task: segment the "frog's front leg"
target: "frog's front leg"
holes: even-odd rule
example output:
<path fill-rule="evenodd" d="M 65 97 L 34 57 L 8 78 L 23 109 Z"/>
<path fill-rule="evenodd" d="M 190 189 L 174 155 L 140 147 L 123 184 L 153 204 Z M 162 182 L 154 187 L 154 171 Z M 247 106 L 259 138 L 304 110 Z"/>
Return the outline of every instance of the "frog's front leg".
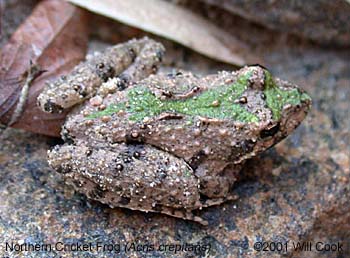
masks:
<path fill-rule="evenodd" d="M 200 182 L 200 190 L 202 198 L 205 197 L 207 198 L 206 202 L 204 206 L 209 206 L 219 204 L 226 200 L 236 199 L 236 196 L 230 193 L 230 189 L 231 190 L 238 177 L 238 175 L 241 170 L 243 166 L 243 162 L 239 164 L 233 164 L 235 163 L 219 160 L 212 160 L 208 159 L 201 162 L 196 168 L 194 173 Z"/>
<path fill-rule="evenodd" d="M 159 43 L 146 37 L 139 40 L 131 40 L 126 43 L 107 48 L 104 52 L 93 56 L 76 66 L 71 73 L 52 83 L 48 83 L 38 98 L 38 104 L 44 111 L 54 113 L 67 109 L 90 98 L 95 95 L 102 83 L 113 77 L 119 78 L 118 83 L 118 88 L 124 89 L 130 81 L 137 81 L 146 77 L 156 71 L 162 59 L 164 52 L 164 47 Z"/>

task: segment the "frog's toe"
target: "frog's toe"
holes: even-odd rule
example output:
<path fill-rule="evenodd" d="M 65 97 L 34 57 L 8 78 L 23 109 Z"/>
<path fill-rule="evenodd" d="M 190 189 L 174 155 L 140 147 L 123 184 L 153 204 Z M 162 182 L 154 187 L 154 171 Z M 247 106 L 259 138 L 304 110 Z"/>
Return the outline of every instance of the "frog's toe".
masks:
<path fill-rule="evenodd" d="M 191 210 L 181 209 L 175 209 L 170 207 L 162 206 L 161 210 L 159 212 L 170 216 L 187 220 L 194 221 L 201 224 L 202 225 L 206 226 L 208 225 L 208 221 L 198 216 L 194 215 L 192 211 Z"/>
<path fill-rule="evenodd" d="M 207 200 L 202 201 L 202 207 L 207 207 L 212 206 L 219 205 L 227 201 L 232 200 L 237 200 L 238 198 L 237 194 L 229 193 L 224 197 L 216 198 L 205 199 Z"/>
<path fill-rule="evenodd" d="M 202 218 L 198 216 L 194 216 L 193 219 L 194 221 L 199 223 L 205 226 L 209 225 L 208 224 L 208 221 L 207 221 Z"/>

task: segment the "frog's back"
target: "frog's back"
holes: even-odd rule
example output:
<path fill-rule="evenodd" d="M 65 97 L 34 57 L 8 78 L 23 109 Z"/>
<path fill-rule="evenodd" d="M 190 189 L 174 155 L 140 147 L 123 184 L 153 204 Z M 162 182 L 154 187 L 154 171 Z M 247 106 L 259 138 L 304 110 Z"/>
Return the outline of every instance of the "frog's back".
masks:
<path fill-rule="evenodd" d="M 303 120 L 310 105 L 310 98 L 294 85 L 272 78 L 269 72 L 257 66 L 243 68 L 236 72 L 221 72 L 215 75 L 199 78 L 189 73 L 182 73 L 174 75 L 161 75 L 151 76 L 131 88 L 116 93 L 104 99 L 103 108 L 89 104 L 77 114 L 69 118 L 65 126 L 67 135 L 80 138 L 84 137 L 99 144 L 101 142 L 133 142 L 150 144 L 184 159 L 190 163 L 199 155 L 205 155 L 208 160 L 217 160 L 232 161 L 238 163 L 273 145 L 288 135 Z"/>

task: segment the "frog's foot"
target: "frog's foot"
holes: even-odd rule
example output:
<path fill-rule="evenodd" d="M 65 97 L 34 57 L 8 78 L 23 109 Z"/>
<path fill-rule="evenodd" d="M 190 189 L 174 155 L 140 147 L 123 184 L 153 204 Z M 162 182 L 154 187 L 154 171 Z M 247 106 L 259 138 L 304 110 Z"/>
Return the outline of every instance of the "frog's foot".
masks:
<path fill-rule="evenodd" d="M 138 54 L 135 59 L 133 63 L 124 71 L 118 76 L 122 81 L 128 83 L 132 82 L 136 82 L 145 78 L 145 74 L 149 75 L 150 74 L 155 74 L 158 70 L 159 63 L 161 62 L 164 54 L 164 48 L 159 44 L 155 46 L 154 44 L 146 44 L 143 48 Z M 128 85 L 121 85 L 120 90 L 124 89 Z"/>
<path fill-rule="evenodd" d="M 164 51 L 164 46 L 146 37 L 139 40 L 131 40 L 123 44 L 119 44 L 115 46 L 108 48 L 103 52 L 97 55 L 93 55 L 85 61 L 76 66 L 67 76 L 63 76 L 55 82 L 48 82 L 38 98 L 38 104 L 43 111 L 53 113 L 62 111 L 72 107 L 95 95 L 102 84 L 112 77 L 119 77 L 116 89 L 124 89 L 130 81 L 139 80 L 145 78 L 156 71 L 161 61 Z M 101 92 L 102 96 L 105 93 Z"/>
<path fill-rule="evenodd" d="M 97 92 L 98 95 L 105 96 L 108 94 L 114 93 L 117 90 L 123 90 L 129 86 L 143 79 L 148 75 L 156 73 L 158 69 L 159 64 L 162 60 L 164 53 L 164 48 L 159 44 L 146 44 L 141 48 L 136 51 L 131 48 L 130 50 L 132 55 L 134 55 L 133 62 L 119 75 L 109 80 L 101 85 Z"/>
<path fill-rule="evenodd" d="M 159 206 L 161 207 L 157 207 L 161 213 L 166 214 L 170 216 L 180 218 L 197 222 L 207 227 L 208 223 L 209 222 L 205 220 L 199 216 L 194 215 L 192 211 L 184 209 L 179 209 L 163 206 Z M 227 196 L 220 198 L 201 200 L 201 204 L 199 209 L 211 206 L 219 205 L 227 201 L 232 200 L 236 200 L 238 199 L 238 195 L 232 193 L 228 193 Z"/>
<path fill-rule="evenodd" d="M 163 206 L 161 206 L 160 209 L 161 209 L 159 212 L 170 216 L 187 220 L 194 221 L 201 224 L 202 225 L 207 226 L 209 222 L 200 217 L 193 214 L 192 211 L 184 209 L 179 209 Z"/>

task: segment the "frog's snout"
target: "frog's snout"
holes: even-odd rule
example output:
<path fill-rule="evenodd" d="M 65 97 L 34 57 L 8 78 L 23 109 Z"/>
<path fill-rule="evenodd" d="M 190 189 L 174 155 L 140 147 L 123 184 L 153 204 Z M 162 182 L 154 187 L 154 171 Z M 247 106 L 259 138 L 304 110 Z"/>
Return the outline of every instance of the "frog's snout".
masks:
<path fill-rule="evenodd" d="M 283 130 L 282 130 L 284 135 L 288 135 L 292 133 L 301 123 L 306 117 L 311 107 L 311 99 L 309 98 L 307 99 L 301 99 L 299 104 L 295 105 L 288 105 L 284 106 L 282 114 L 283 114 L 281 119 L 283 126 Z"/>
<path fill-rule="evenodd" d="M 312 99 L 305 90 L 304 90 L 300 88 L 298 88 L 299 92 L 302 105 L 306 106 L 306 108 L 307 106 L 309 110 L 310 109 L 312 105 Z"/>

